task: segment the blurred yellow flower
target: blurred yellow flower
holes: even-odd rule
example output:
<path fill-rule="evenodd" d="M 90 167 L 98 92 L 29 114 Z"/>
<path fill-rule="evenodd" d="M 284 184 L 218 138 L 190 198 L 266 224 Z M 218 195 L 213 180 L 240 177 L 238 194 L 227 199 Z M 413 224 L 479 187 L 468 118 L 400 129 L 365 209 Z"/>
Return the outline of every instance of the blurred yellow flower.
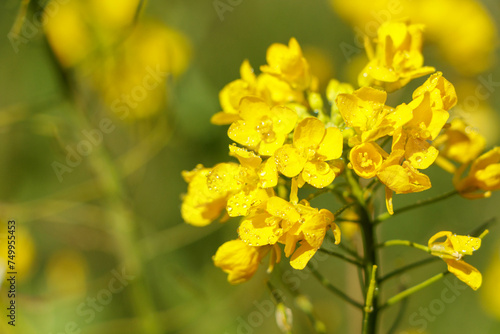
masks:
<path fill-rule="evenodd" d="M 329 127 L 325 129 L 325 124 L 315 117 L 308 117 L 298 123 L 293 136 L 293 145 L 287 144 L 278 149 L 275 153 L 275 158 L 279 172 L 288 177 L 292 177 L 299 176 L 299 187 L 306 182 L 317 188 L 322 188 L 330 184 L 334 179 L 338 170 L 337 166 L 332 160 L 340 158 L 342 154 L 343 144 L 343 140 L 342 135 L 339 129 L 335 127 Z"/>
<path fill-rule="evenodd" d="M 454 173 L 456 169 L 447 159 L 463 164 L 470 162 L 479 156 L 483 151 L 486 145 L 486 141 L 482 135 L 478 133 L 478 131 L 469 125 L 465 123 L 465 121 L 457 118 L 451 121 L 450 126 L 446 128 L 442 135 L 436 138 L 433 144 L 438 149 L 440 154 L 436 162 L 438 165 L 451 173 Z"/>
<path fill-rule="evenodd" d="M 132 120 L 151 117 L 158 114 L 160 110 L 166 106 L 167 100 L 166 90 L 159 88 L 166 84 L 168 77 L 177 77 L 186 70 L 190 57 L 190 44 L 184 35 L 156 21 L 145 19 L 135 20 L 140 1 L 136 0 L 116 1 L 118 0 L 90 1 L 86 2 L 74 0 L 63 4 L 58 4 L 59 11 L 45 25 L 47 37 L 53 50 L 63 67 L 72 68 L 76 78 L 87 84 L 92 85 L 92 89 L 98 93 L 105 104 L 118 118 Z"/>
<path fill-rule="evenodd" d="M 16 279 L 20 282 L 24 282 L 32 276 L 37 252 L 35 242 L 30 232 L 27 228 L 20 226 L 16 221 L 15 243 L 15 247 L 17 250 L 15 253 L 15 270 L 23 275 L 16 276 Z M 11 234 L 0 234 L 0 243 L 3 249 L 0 253 L 0 261 L 2 262 L 2 266 L 7 264 L 7 261 L 13 259 L 8 258 L 7 247 L 7 236 L 11 236 Z M 4 268 L 0 267 L 0 277 L 1 275 Z M 12 271 L 5 267 L 5 272 Z"/>
<path fill-rule="evenodd" d="M 376 48 L 374 51 L 370 42 L 366 39 L 365 46 L 369 62 L 361 72 L 358 78 L 358 82 L 360 86 L 372 86 L 381 87 L 388 92 L 394 91 L 408 84 L 411 80 L 431 73 L 436 70 L 432 67 L 423 67 L 423 57 L 421 52 L 422 46 L 422 35 L 423 25 L 411 25 L 401 22 L 385 22 L 379 27 L 376 42 Z"/>
<path fill-rule="evenodd" d="M 354 26 L 358 35 L 368 35 L 374 38 L 377 28 L 384 22 L 405 19 L 409 19 L 413 22 L 421 23 L 426 26 L 425 35 L 426 39 L 436 43 L 444 57 L 460 72 L 467 75 L 473 75 L 483 72 L 492 66 L 498 39 L 498 35 L 493 19 L 483 4 L 477 0 L 421 0 L 417 1 L 407 0 L 354 0 L 350 1 L 336 0 L 329 0 L 335 11 Z M 459 38 L 450 38 L 450 36 L 459 36 Z"/>
<path fill-rule="evenodd" d="M 498 279 L 500 276 L 500 248 L 496 246 L 496 250 L 491 258 L 488 266 L 485 271 L 484 280 L 482 285 L 481 298 L 483 309 L 488 313 L 500 320 L 500 280 Z"/>
<path fill-rule="evenodd" d="M 473 161 L 467 176 L 461 179 L 461 177 L 468 165 L 468 164 L 462 165 L 456 172 L 453 181 L 455 188 L 457 189 L 461 196 L 471 199 L 488 197 L 491 195 L 491 191 L 500 190 L 500 147 L 494 147 L 493 149 L 483 154 Z"/>
<path fill-rule="evenodd" d="M 268 156 L 272 155 L 277 149 L 283 145 L 287 136 L 295 127 L 297 116 L 295 112 L 284 106 L 275 106 L 271 108 L 263 100 L 253 97 L 246 97 L 241 101 L 240 108 L 240 114 L 241 119 L 232 123 L 228 130 L 228 135 L 230 139 L 255 151 L 261 155 Z"/>
<path fill-rule="evenodd" d="M 289 83 L 294 89 L 303 90 L 308 88 L 311 82 L 311 76 L 308 62 L 304 57 L 300 46 L 295 38 L 291 38 L 289 42 L 288 46 L 278 43 L 273 44 L 267 49 L 266 59 L 268 64 L 260 67 L 261 71 L 267 73 L 274 75 Z"/>
<path fill-rule="evenodd" d="M 462 260 L 463 256 L 468 255 L 472 255 L 474 251 L 480 248 L 482 239 L 473 237 L 453 234 L 452 232 L 447 231 L 443 231 L 437 233 L 429 239 L 428 244 L 432 254 L 441 258 L 447 263 L 449 271 L 462 281 L 468 285 L 474 290 L 476 290 L 481 286 L 482 280 L 482 274 L 475 268 Z M 437 240 L 446 236 L 446 241 L 438 242 Z"/>

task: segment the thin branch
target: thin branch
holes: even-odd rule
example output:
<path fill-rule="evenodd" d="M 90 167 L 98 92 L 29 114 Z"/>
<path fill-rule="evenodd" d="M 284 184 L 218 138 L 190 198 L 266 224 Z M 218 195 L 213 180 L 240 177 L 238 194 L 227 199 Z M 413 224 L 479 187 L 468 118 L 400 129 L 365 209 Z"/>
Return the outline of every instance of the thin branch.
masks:
<path fill-rule="evenodd" d="M 428 286 L 435 282 L 439 281 L 441 279 L 449 273 L 450 272 L 446 271 L 441 273 L 440 273 L 414 286 L 405 290 L 390 298 L 386 303 L 381 306 L 380 305 L 380 309 L 383 309 L 390 306 L 395 304 L 400 301 Z"/>
<path fill-rule="evenodd" d="M 321 248 L 318 251 L 338 258 L 355 265 L 359 267 L 363 267 L 364 265 L 364 264 L 358 261 L 345 256 L 345 255 L 333 252 L 333 251 L 328 250 Z"/>
<path fill-rule="evenodd" d="M 347 302 L 357 308 L 362 310 L 364 306 L 347 295 L 339 289 L 334 286 L 315 269 L 312 265 L 308 265 L 308 267 L 321 284 L 326 288 Z"/>
<path fill-rule="evenodd" d="M 413 204 L 399 209 L 394 211 L 394 214 L 392 215 L 387 212 L 383 214 L 380 215 L 375 219 L 374 224 L 378 224 L 398 214 L 417 208 L 427 205 L 435 203 L 453 196 L 454 195 L 458 194 L 458 190 L 454 190 L 436 197 L 421 201 L 417 201 L 417 202 Z"/>

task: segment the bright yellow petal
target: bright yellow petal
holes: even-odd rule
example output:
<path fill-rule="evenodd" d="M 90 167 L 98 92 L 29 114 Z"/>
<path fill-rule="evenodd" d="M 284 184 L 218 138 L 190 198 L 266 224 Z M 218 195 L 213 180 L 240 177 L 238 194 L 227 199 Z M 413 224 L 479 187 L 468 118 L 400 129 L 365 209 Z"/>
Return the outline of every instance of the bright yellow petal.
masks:
<path fill-rule="evenodd" d="M 432 165 L 438 156 L 439 152 L 436 148 L 432 146 L 426 141 L 417 139 L 409 138 L 406 144 L 405 149 L 405 155 L 406 159 L 410 162 L 413 167 L 419 169 L 425 169 Z"/>
<path fill-rule="evenodd" d="M 283 232 L 279 226 L 278 220 L 274 217 L 266 213 L 248 217 L 242 221 L 238 229 L 238 232 L 240 239 L 250 246 L 254 246 L 271 245 L 276 243 L 282 234 Z"/>
<path fill-rule="evenodd" d="M 343 148 L 343 137 L 341 132 L 338 128 L 334 127 L 327 128 L 324 136 L 318 148 L 317 152 L 323 159 L 325 161 L 336 159 L 340 158 L 342 154 Z"/>
<path fill-rule="evenodd" d="M 482 282 L 482 276 L 480 272 L 474 267 L 467 263 L 463 261 L 458 261 L 450 259 L 443 259 L 448 265 L 448 271 L 454 274 L 458 278 L 469 286 L 474 290 L 476 290 L 481 286 Z"/>
<path fill-rule="evenodd" d="M 463 255 L 472 255 L 474 251 L 480 248 L 481 244 L 481 239 L 479 238 L 467 236 L 459 235 L 452 235 L 448 237 L 451 242 L 453 249 L 457 252 Z"/>
<path fill-rule="evenodd" d="M 315 150 L 319 145 L 322 140 L 325 133 L 325 128 L 324 123 L 317 118 L 313 117 L 308 117 L 298 123 L 294 132 L 293 141 L 293 145 L 302 152 L 306 154 L 308 153 L 308 149 Z"/>
<path fill-rule="evenodd" d="M 265 161 L 261 166 L 258 172 L 259 180 L 260 178 L 260 187 L 265 188 L 275 187 L 278 182 L 278 175 L 277 166 L 274 157 L 271 157 Z"/>
<path fill-rule="evenodd" d="M 331 167 L 329 163 L 322 161 L 315 160 L 313 161 L 308 161 L 304 166 L 304 168 L 301 174 L 303 180 L 316 188 L 323 188 L 331 184 L 335 178 L 335 169 Z"/>
<path fill-rule="evenodd" d="M 279 172 L 288 177 L 293 177 L 298 175 L 302 170 L 306 162 L 306 158 L 302 156 L 299 150 L 291 145 L 284 145 L 276 151 L 274 155 L 277 166 Z"/>
<path fill-rule="evenodd" d="M 242 166 L 245 167 L 254 169 L 258 167 L 261 163 L 262 159 L 253 152 L 247 150 L 236 146 L 237 145 L 229 145 L 229 155 L 232 156 L 236 157 Z"/>
<path fill-rule="evenodd" d="M 313 257 L 317 250 L 317 248 L 315 248 L 311 247 L 308 243 L 304 242 L 293 254 L 290 260 L 290 265 L 295 269 L 301 270 L 304 269 L 307 264 L 312 257 Z"/>
<path fill-rule="evenodd" d="M 300 215 L 291 203 L 279 197 L 275 196 L 269 199 L 267 203 L 267 212 L 271 214 L 276 217 L 292 222 L 296 222 L 300 219 Z"/>

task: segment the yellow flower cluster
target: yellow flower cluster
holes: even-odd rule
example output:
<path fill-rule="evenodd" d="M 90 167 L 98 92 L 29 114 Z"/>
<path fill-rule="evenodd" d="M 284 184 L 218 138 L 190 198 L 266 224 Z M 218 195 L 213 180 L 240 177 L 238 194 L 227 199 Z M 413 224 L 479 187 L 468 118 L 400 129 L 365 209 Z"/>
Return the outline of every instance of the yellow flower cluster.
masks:
<path fill-rule="evenodd" d="M 256 75 L 247 60 L 241 65 L 241 77 L 222 88 L 219 98 L 223 110 L 212 117 L 213 124 L 229 124 L 228 135 L 235 143 L 229 146 L 229 152 L 238 162 L 221 163 L 211 168 L 200 166 L 182 174 L 189 186 L 182 204 L 182 216 L 187 223 L 198 226 L 206 225 L 218 218 L 243 217 L 238 230 L 238 239 L 230 241 L 221 246 L 214 257 L 215 264 L 229 274 L 228 279 L 232 284 L 248 280 L 255 273 L 258 264 L 267 253 L 272 252 L 271 267 L 281 258 L 279 243 L 284 245 L 284 253 L 293 268 L 303 269 L 321 246 L 327 232 L 331 229 L 336 243 L 340 242 L 341 233 L 330 210 L 312 207 L 306 199 L 299 200 L 299 189 L 308 185 L 315 189 L 329 187 L 340 176 L 348 180 L 373 179 L 386 186 L 386 204 L 389 212 L 393 214 L 392 193 L 401 194 L 419 192 L 431 188 L 430 177 L 420 172 L 433 164 L 441 151 L 443 155 L 440 164 L 455 172 L 455 185 L 462 195 L 473 198 L 479 192 L 500 189 L 500 152 L 498 147 L 477 158 L 485 145 L 480 136 L 467 130 L 467 126 L 457 120 L 447 125 L 450 109 L 456 104 L 457 98 L 453 85 L 439 72 L 434 73 L 413 92 L 411 101 L 392 107 L 386 104 L 388 93 L 405 85 L 411 80 L 435 71 L 432 67 L 423 67 L 423 58 L 420 52 L 422 26 L 398 22 L 382 25 L 375 51 L 360 76 L 360 88 L 356 90 L 350 85 L 332 79 L 326 90 L 326 104 L 317 89 L 317 81 L 311 73 L 297 41 L 293 37 L 288 45 L 274 44 L 268 48 L 266 65 L 260 67 L 262 74 Z M 447 261 L 451 269 L 465 265 L 455 256 L 456 263 Z M 460 179 L 471 160 L 472 164 L 467 178 Z M 434 250 L 440 248 L 434 242 L 440 235 L 430 241 Z M 359 178 L 345 171 L 346 164 Z M 457 169 L 452 161 L 463 165 Z M 457 238 L 449 236 L 452 243 Z"/>

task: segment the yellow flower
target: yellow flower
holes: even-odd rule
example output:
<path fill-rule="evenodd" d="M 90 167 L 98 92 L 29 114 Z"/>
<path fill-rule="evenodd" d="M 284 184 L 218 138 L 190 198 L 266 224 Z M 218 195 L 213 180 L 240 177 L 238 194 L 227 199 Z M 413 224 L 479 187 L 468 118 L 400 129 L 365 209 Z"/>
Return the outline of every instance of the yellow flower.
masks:
<path fill-rule="evenodd" d="M 481 286 L 482 280 L 482 275 L 477 269 L 463 261 L 463 256 L 468 255 L 472 255 L 474 251 L 480 248 L 482 239 L 473 237 L 457 235 L 447 231 L 443 231 L 437 233 L 429 239 L 428 246 L 431 250 L 431 254 L 440 257 L 447 263 L 449 271 L 462 281 L 469 285 L 473 290 L 477 290 Z M 436 240 L 441 238 L 446 236 L 446 240 L 438 243 Z"/>
<path fill-rule="evenodd" d="M 302 53 L 300 46 L 295 38 L 291 38 L 288 45 L 281 44 L 277 43 L 273 44 L 268 48 L 266 58 L 268 64 L 261 66 L 261 71 L 267 73 L 274 75 L 289 83 L 294 89 L 303 90 L 309 87 L 311 81 L 311 77 L 308 64 Z"/>
<path fill-rule="evenodd" d="M 247 281 L 255 274 L 262 259 L 271 249 L 271 246 L 256 247 L 250 246 L 238 239 L 227 242 L 220 246 L 213 258 L 215 266 L 221 268 L 224 272 L 228 273 L 228 282 L 232 284 L 238 284 Z"/>
<path fill-rule="evenodd" d="M 401 163 L 405 152 L 402 150 L 393 150 L 389 157 L 384 162 L 377 173 L 378 179 L 386 186 L 386 190 L 385 194 L 386 198 L 386 205 L 389 213 L 393 215 L 393 205 L 392 201 L 393 191 L 397 194 L 402 194 L 420 192 L 429 189 L 431 186 L 431 182 L 427 175 L 421 173 L 408 161 L 403 161 L 402 166 Z"/>
<path fill-rule="evenodd" d="M 387 93 L 383 91 L 369 87 L 363 87 L 350 94 L 339 94 L 337 98 L 336 103 L 343 118 L 347 126 L 352 127 L 357 135 L 349 139 L 349 145 L 353 146 L 363 142 L 374 141 L 386 135 L 392 135 L 395 129 L 401 127 L 412 118 L 411 110 L 404 104 L 394 109 L 384 105 L 387 97 Z"/>
<path fill-rule="evenodd" d="M 334 215 L 329 211 L 325 209 L 320 210 L 310 207 L 308 202 L 304 200 L 302 203 L 297 205 L 297 211 L 301 214 L 301 219 L 293 225 L 289 231 L 285 235 L 280 238 L 280 242 L 285 243 L 285 256 L 290 257 L 290 265 L 295 269 L 303 270 L 307 264 L 321 246 L 327 231 L 331 228 L 335 238 L 335 244 L 339 244 L 341 240 L 341 231 L 334 222 Z M 298 241 L 300 244 L 299 248 L 295 249 Z"/>
<path fill-rule="evenodd" d="M 340 230 L 337 225 L 333 222 L 334 218 L 333 214 L 324 208 L 320 210 L 310 207 L 308 201 L 302 201 L 301 204 L 293 204 L 279 197 L 270 197 L 266 204 L 256 209 L 253 214 L 245 218 L 242 222 L 238 230 L 239 237 L 249 246 L 275 245 L 277 242 L 285 244 L 285 255 L 288 257 L 292 255 L 290 263 L 295 269 L 303 269 L 307 263 L 321 246 L 327 230 L 332 227 L 337 245 L 340 241 Z M 301 246 L 295 251 L 297 242 L 300 242 Z"/>
<path fill-rule="evenodd" d="M 468 174 L 465 178 L 461 179 L 460 178 L 468 165 L 466 163 L 460 167 L 455 174 L 453 181 L 455 187 L 463 197 L 471 199 L 488 197 L 491 196 L 491 191 L 498 190 L 500 189 L 500 147 L 495 147 L 477 158 L 472 164 Z"/>
<path fill-rule="evenodd" d="M 255 89 L 257 80 L 253 70 L 248 60 L 245 60 L 240 67 L 240 73 L 241 79 L 234 80 L 223 88 L 219 94 L 219 100 L 223 111 L 219 112 L 212 116 L 211 121 L 213 124 L 220 125 L 229 124 L 239 119 L 240 119 L 238 111 L 241 99 L 246 96 L 253 96 L 256 94 Z"/>
<path fill-rule="evenodd" d="M 454 119 L 449 126 L 432 144 L 439 149 L 440 154 L 436 162 L 441 167 L 449 172 L 454 173 L 456 169 L 447 159 L 463 164 L 470 162 L 479 156 L 484 149 L 486 144 L 485 138 L 472 127 L 468 125 L 461 119 Z"/>
<path fill-rule="evenodd" d="M 332 160 L 337 159 L 341 156 L 343 147 L 343 140 L 342 135 L 339 129 L 334 127 L 325 128 L 324 123 L 314 117 L 308 117 L 301 121 L 297 126 L 294 132 L 293 139 L 293 145 L 287 144 L 282 147 L 275 152 L 275 158 L 279 171 L 284 175 L 288 177 L 294 177 L 299 175 L 300 185 L 302 185 L 306 182 L 317 188 L 322 188 L 330 184 L 334 179 L 338 171 L 338 167 Z"/>
<path fill-rule="evenodd" d="M 343 122 L 343 120 L 336 102 L 337 96 L 340 94 L 351 94 L 354 92 L 354 88 L 348 83 L 342 83 L 337 80 L 333 79 L 327 84 L 326 93 L 327 99 L 330 103 L 331 107 L 331 112 L 330 117 L 333 123 L 338 126 Z"/>
<path fill-rule="evenodd" d="M 240 115 L 241 119 L 231 124 L 228 130 L 228 135 L 230 139 L 255 151 L 260 155 L 269 156 L 273 154 L 278 148 L 282 146 L 288 134 L 292 131 L 295 126 L 297 119 L 297 114 L 285 106 L 275 106 L 271 108 L 261 99 L 253 97 L 246 97 L 241 100 L 240 109 Z"/>
<path fill-rule="evenodd" d="M 267 203 L 257 210 L 251 215 L 245 218 L 241 223 L 238 232 L 240 239 L 250 246 L 254 246 L 271 245 L 276 243 L 282 235 L 288 231 L 292 225 L 300 219 L 300 215 L 293 204 L 279 197 L 275 196 L 268 199 Z"/>
<path fill-rule="evenodd" d="M 433 75 L 421 86 L 414 91 L 413 96 L 413 101 L 406 106 L 412 110 L 412 119 L 394 133 L 393 150 L 397 150 L 401 149 L 405 151 L 405 158 L 411 163 L 413 167 L 420 169 L 426 169 L 435 161 L 439 153 L 437 149 L 428 142 L 434 140 L 439 134 L 449 117 L 448 110 L 456 104 L 456 94 L 452 84 L 442 77 L 442 73 L 438 72 Z"/>
<path fill-rule="evenodd" d="M 219 216 L 226 206 L 228 196 L 240 188 L 240 184 L 237 183 L 235 179 L 239 172 L 239 168 L 238 164 L 232 163 L 221 163 L 212 168 L 204 168 L 201 164 L 191 171 L 183 171 L 182 175 L 188 184 L 188 193 L 184 196 L 181 208 L 181 213 L 185 222 L 196 226 L 204 226 L 209 224 Z"/>
<path fill-rule="evenodd" d="M 266 201 L 269 197 L 274 195 L 273 191 L 270 187 L 276 186 L 278 179 L 278 173 L 274 159 L 268 159 L 263 163 L 261 158 L 252 152 L 238 147 L 234 145 L 229 145 L 230 155 L 236 157 L 239 161 L 241 165 L 237 174 L 232 176 L 234 180 L 239 186 L 238 190 L 229 196 L 226 209 L 230 217 L 243 216 L 248 215 L 251 209 L 258 206 L 262 203 Z"/>
<path fill-rule="evenodd" d="M 371 178 L 375 176 L 382 165 L 383 160 L 384 156 L 389 155 L 373 141 L 368 143 L 364 143 L 357 145 L 351 149 L 349 158 L 350 160 L 351 166 L 355 172 L 359 176 L 367 179 Z"/>
<path fill-rule="evenodd" d="M 432 67 L 423 67 L 423 57 L 421 52 L 422 44 L 422 35 L 423 25 L 411 25 L 401 22 L 385 22 L 379 27 L 376 42 L 376 50 L 374 51 L 370 42 L 366 39 L 365 44 L 369 62 L 361 72 L 358 78 L 358 82 L 360 86 L 371 86 L 373 85 L 384 88 L 387 92 L 392 92 L 408 84 L 411 80 L 431 73 L 436 70 Z"/>

